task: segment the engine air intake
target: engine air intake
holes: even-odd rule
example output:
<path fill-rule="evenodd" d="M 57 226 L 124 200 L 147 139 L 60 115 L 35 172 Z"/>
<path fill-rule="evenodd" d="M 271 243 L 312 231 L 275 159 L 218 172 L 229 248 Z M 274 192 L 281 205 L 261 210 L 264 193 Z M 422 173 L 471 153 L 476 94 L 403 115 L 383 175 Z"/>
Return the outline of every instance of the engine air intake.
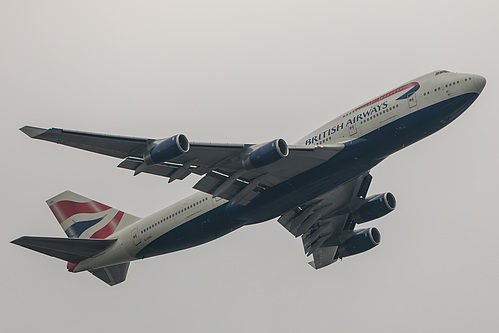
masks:
<path fill-rule="evenodd" d="M 365 203 L 358 209 L 353 214 L 354 219 L 357 224 L 371 221 L 379 218 L 389 213 L 394 210 L 396 206 L 396 202 L 395 198 L 393 194 L 389 192 L 385 193 L 379 194 L 373 196 L 366 199 Z"/>

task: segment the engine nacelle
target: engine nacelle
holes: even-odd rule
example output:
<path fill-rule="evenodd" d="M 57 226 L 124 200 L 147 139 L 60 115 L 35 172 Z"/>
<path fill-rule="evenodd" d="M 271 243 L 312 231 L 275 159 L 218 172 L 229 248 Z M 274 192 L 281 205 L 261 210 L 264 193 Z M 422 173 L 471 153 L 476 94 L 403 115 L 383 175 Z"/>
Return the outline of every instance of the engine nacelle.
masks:
<path fill-rule="evenodd" d="M 379 194 L 367 198 L 365 203 L 358 209 L 353 213 L 354 220 L 358 224 L 371 221 L 379 218 L 389 213 L 395 209 L 396 205 L 396 201 L 394 195 L 388 192 L 387 193 Z"/>
<path fill-rule="evenodd" d="M 162 141 L 150 149 L 144 156 L 144 160 L 147 165 L 158 164 L 169 160 L 189 151 L 190 147 L 189 142 L 186 136 L 182 134 L 178 134 Z"/>
<path fill-rule="evenodd" d="M 264 144 L 252 151 L 249 155 L 244 158 L 242 162 L 244 167 L 247 169 L 259 168 L 268 165 L 288 156 L 289 152 L 288 146 L 286 142 L 282 139 L 278 139 Z"/>
<path fill-rule="evenodd" d="M 342 244 L 338 247 L 337 251 L 337 255 L 339 259 L 361 253 L 371 249 L 376 246 L 380 244 L 381 236 L 379 231 L 376 227 L 371 227 L 371 228 L 359 230 L 355 235 L 349 238 Z"/>

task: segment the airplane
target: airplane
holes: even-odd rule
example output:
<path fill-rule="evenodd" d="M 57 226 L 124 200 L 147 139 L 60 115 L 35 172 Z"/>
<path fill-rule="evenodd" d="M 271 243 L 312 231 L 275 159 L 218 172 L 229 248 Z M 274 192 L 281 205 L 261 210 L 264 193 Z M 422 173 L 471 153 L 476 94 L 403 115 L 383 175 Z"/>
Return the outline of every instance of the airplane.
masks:
<path fill-rule="evenodd" d="M 396 206 L 395 196 L 391 192 L 367 195 L 372 179 L 370 170 L 390 155 L 442 129 L 468 109 L 485 87 L 486 81 L 483 76 L 438 70 L 409 81 L 341 115 L 305 136 L 294 145 L 289 145 L 282 137 L 260 144 L 190 142 L 183 133 L 164 139 L 141 138 L 84 132 L 55 128 L 46 129 L 24 125 L 20 130 L 30 137 L 122 159 L 118 167 L 133 171 L 135 176 L 141 173 L 167 177 L 169 182 L 186 179 L 191 173 L 202 177 L 194 186 L 196 193 L 147 217 L 141 218 L 69 191 L 64 192 L 48 200 L 48 205 L 66 234 L 68 238 L 22 236 L 11 243 L 66 261 L 69 272 L 88 271 L 109 285 L 121 284 L 126 278 L 130 262 L 189 248 L 211 241 L 242 227 L 278 218 L 278 222 L 294 236 L 301 238 L 306 255 L 314 258 L 309 264 L 317 270 L 341 259 L 370 250 L 380 243 L 381 235 L 376 227 L 356 229 L 357 224 L 373 221 L 393 211 Z"/>

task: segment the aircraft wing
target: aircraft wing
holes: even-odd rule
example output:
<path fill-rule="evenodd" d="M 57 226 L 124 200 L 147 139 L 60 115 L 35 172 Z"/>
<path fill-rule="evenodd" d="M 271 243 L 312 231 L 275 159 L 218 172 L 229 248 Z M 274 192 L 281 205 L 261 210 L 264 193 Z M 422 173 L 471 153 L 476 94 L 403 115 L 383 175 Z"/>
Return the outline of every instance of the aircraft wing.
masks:
<path fill-rule="evenodd" d="M 352 235 L 352 231 L 355 226 L 355 222 L 350 211 L 354 207 L 366 197 L 367 193 L 372 177 L 368 172 L 351 181 L 303 205 L 285 213 L 277 221 L 296 237 L 301 236 L 305 252 L 307 256 L 312 254 L 314 261 L 308 263 L 316 269 L 324 267 L 335 262 L 337 259 L 336 253 L 339 245 Z"/>
<path fill-rule="evenodd" d="M 192 173 L 205 176 L 193 187 L 199 190 L 243 205 L 247 204 L 264 190 L 325 162 L 344 148 L 344 144 L 336 144 L 324 146 L 287 146 L 289 152 L 287 156 L 267 165 L 249 168 L 245 167 L 243 159 L 257 147 L 262 145 L 245 144 L 190 142 L 188 151 L 158 163 L 148 164 L 147 155 L 155 145 L 166 140 L 120 136 L 76 131 L 54 128 L 46 129 L 28 126 L 19 129 L 32 138 L 48 141 L 113 157 L 124 159 L 117 167 L 135 171 L 135 175 L 142 172 L 170 178 L 170 181 L 183 179 Z"/>

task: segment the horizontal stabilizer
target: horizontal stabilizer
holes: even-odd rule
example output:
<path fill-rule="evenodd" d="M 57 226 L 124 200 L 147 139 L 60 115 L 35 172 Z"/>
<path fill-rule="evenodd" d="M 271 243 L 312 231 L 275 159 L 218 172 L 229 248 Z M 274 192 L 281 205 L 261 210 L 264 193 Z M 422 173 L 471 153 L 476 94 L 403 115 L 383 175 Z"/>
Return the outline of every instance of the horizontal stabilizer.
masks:
<path fill-rule="evenodd" d="M 116 265 L 108 266 L 93 270 L 89 270 L 92 274 L 106 283 L 111 286 L 118 284 L 124 281 L 126 278 L 130 262 L 126 262 L 128 263 L 124 263 Z"/>
<path fill-rule="evenodd" d="M 35 251 L 73 263 L 77 263 L 93 256 L 103 251 L 113 244 L 116 240 L 87 239 L 65 238 L 39 237 L 23 236 L 11 242 L 12 243 Z"/>

